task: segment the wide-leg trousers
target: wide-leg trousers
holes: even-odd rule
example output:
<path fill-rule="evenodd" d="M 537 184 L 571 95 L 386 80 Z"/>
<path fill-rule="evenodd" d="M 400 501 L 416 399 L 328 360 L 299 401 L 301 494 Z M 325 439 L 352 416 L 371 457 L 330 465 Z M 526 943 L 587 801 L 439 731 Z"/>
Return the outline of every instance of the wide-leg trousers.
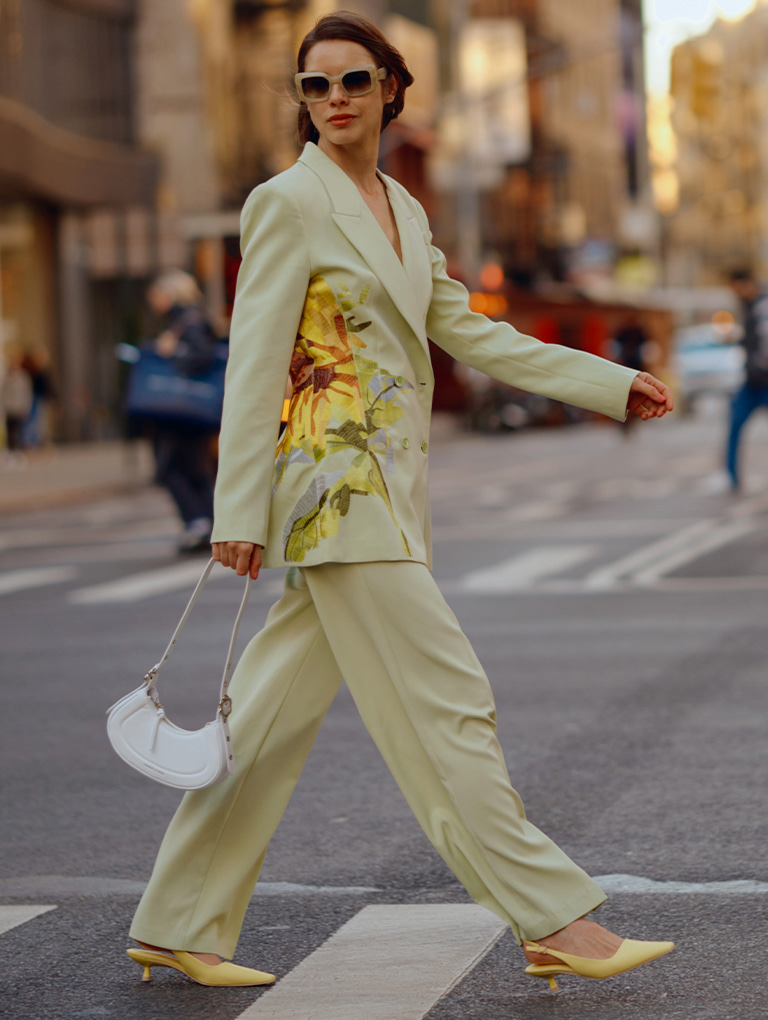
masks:
<path fill-rule="evenodd" d="M 133 938 L 170 949 L 233 955 L 242 923 L 270 840 L 284 812 L 328 707 L 344 678 L 362 719 L 428 838 L 473 898 L 509 923 L 517 939 L 539 939 L 593 910 L 606 898 L 598 886 L 546 836 L 526 819 L 521 799 L 511 786 L 496 732 L 495 707 L 489 683 L 471 647 L 425 566 L 404 561 L 322 565 L 289 571 L 283 596 L 271 609 L 264 627 L 245 649 L 230 686 L 233 708 L 230 720 L 236 761 L 235 774 L 216 786 L 186 794 L 167 831 L 131 929 Z"/>

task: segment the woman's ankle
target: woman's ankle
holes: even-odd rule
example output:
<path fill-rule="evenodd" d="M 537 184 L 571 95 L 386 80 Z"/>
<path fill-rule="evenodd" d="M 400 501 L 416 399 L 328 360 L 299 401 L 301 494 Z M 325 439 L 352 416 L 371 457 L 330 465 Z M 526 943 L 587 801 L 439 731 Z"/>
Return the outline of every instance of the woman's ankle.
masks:
<path fill-rule="evenodd" d="M 201 962 L 211 966 L 215 966 L 221 963 L 221 959 L 217 954 L 207 953 L 190 952 L 189 954 L 197 959 Z M 142 940 L 135 939 L 136 943 L 145 948 L 153 951 L 170 954 L 174 951 L 164 947 L 160 947 L 140 941 Z"/>
<path fill-rule="evenodd" d="M 562 953 L 594 959 L 607 959 L 614 955 L 622 943 L 623 939 L 595 922 L 581 917 L 557 931 L 535 941 L 538 946 L 552 949 Z M 526 957 L 530 963 L 545 964 L 556 962 L 556 957 L 529 949 L 523 946 Z"/>

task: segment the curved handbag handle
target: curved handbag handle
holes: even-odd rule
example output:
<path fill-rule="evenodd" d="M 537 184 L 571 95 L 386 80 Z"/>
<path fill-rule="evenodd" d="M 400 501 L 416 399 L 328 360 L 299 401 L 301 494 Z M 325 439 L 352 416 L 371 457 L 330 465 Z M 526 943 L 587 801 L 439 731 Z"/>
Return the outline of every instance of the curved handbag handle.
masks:
<path fill-rule="evenodd" d="M 221 682 L 218 712 L 226 721 L 231 711 L 231 700 L 227 694 L 230 678 L 232 660 L 239 627 L 250 594 L 252 579 L 249 573 L 246 577 L 245 588 L 232 631 Z M 167 647 L 164 654 L 157 664 L 144 677 L 148 690 L 156 690 L 156 679 L 160 669 L 167 660 L 200 594 L 208 579 L 216 561 L 211 557 L 197 584 Z"/>

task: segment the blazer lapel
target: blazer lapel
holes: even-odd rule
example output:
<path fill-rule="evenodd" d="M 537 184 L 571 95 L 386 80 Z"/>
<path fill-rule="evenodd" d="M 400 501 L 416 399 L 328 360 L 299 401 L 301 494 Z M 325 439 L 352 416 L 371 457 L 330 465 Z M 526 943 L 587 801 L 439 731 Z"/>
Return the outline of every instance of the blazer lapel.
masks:
<path fill-rule="evenodd" d="M 381 175 L 386 185 L 399 232 L 403 256 L 403 266 L 413 298 L 420 315 L 420 322 L 425 323 L 432 295 L 431 259 L 427 249 L 424 235 L 411 206 L 402 195 L 400 188 L 385 175 Z"/>
<path fill-rule="evenodd" d="M 332 218 L 379 279 L 394 303 L 418 339 L 422 348 L 428 353 L 425 328 L 426 309 L 421 310 L 407 273 L 418 265 L 419 252 L 416 243 L 424 249 L 424 240 L 414 218 L 409 218 L 405 205 L 391 187 L 388 191 L 401 238 L 404 260 L 403 264 L 354 184 L 341 169 L 313 143 L 308 143 L 299 159 L 322 178 L 334 207 Z M 417 276 L 423 289 L 424 268 Z"/>

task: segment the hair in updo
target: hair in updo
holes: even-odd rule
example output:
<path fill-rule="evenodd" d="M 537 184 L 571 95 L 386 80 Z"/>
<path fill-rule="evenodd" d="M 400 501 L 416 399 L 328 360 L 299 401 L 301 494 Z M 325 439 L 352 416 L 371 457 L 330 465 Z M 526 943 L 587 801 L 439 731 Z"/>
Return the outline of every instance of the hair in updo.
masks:
<path fill-rule="evenodd" d="M 362 45 L 373 55 L 376 66 L 386 68 L 389 78 L 394 78 L 396 85 L 396 93 L 392 101 L 384 105 L 381 130 L 400 114 L 404 108 L 405 89 L 413 83 L 414 79 L 398 50 L 392 46 L 377 26 L 363 16 L 347 11 L 340 11 L 321 18 L 305 37 L 299 50 L 297 62 L 299 73 L 304 71 L 308 53 L 317 42 L 331 40 L 348 40 Z M 311 119 L 307 105 L 302 101 L 298 115 L 298 137 L 302 145 L 309 141 L 318 142 L 319 134 Z"/>

